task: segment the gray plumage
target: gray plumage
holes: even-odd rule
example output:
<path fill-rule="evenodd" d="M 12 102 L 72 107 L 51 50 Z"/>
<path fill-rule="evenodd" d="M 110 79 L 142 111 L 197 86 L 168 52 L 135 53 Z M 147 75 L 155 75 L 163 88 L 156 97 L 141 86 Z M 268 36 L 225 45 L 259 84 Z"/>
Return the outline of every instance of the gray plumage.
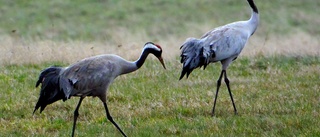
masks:
<path fill-rule="evenodd" d="M 221 82 L 221 79 L 224 74 L 225 78 L 225 81 L 227 85 L 228 89 L 234 108 L 236 115 L 237 111 L 234 103 L 229 85 L 229 81 L 226 74 L 226 71 L 231 62 L 237 58 L 246 44 L 251 35 L 255 32 L 258 26 L 259 22 L 259 17 L 258 10 L 253 1 L 254 0 L 247 0 L 252 10 L 251 18 L 246 21 L 240 21 L 231 23 L 214 29 L 204 34 L 200 39 L 194 38 L 189 38 L 184 42 L 180 48 L 181 50 L 181 63 L 183 63 L 183 68 L 180 76 L 180 80 L 186 75 L 188 79 L 188 75 L 195 69 L 201 67 L 205 69 L 208 64 L 220 61 L 222 65 L 222 70 L 219 78 L 217 84 L 217 89 L 216 93 L 215 102 L 216 100 Z M 212 114 L 214 114 L 215 103 L 214 104 Z"/>
<path fill-rule="evenodd" d="M 141 55 L 139 59 L 133 62 L 128 61 L 124 59 L 119 56 L 111 54 L 107 54 L 90 57 L 77 62 L 65 68 L 61 67 L 50 67 L 42 71 L 36 84 L 36 88 L 41 82 L 41 87 L 39 99 L 36 105 L 33 114 L 41 106 L 40 113 L 41 113 L 47 105 L 55 102 L 62 99 L 64 101 L 68 99 L 73 96 L 77 96 L 81 98 L 74 112 L 74 121 L 72 133 L 72 137 L 74 135 L 75 128 L 78 115 L 78 110 L 80 106 L 82 101 L 86 96 L 90 96 L 97 97 L 103 102 L 107 116 L 108 120 L 111 121 L 122 134 L 123 136 L 127 136 L 113 120 L 108 110 L 106 102 L 106 98 L 107 90 L 109 86 L 117 76 L 129 73 L 134 71 L 140 68 L 144 64 L 145 60 L 150 53 L 156 56 L 159 60 L 165 69 L 162 57 L 161 58 L 162 50 L 160 46 L 150 42 L 147 42 L 144 47 Z"/>

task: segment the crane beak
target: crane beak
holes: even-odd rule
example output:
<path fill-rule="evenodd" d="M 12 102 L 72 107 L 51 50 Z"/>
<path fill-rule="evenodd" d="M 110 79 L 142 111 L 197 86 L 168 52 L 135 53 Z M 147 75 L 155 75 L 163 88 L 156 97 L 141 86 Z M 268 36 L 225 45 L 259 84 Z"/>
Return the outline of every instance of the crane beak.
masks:
<path fill-rule="evenodd" d="M 160 62 L 164 68 L 165 70 L 166 68 L 162 57 L 161 56 L 159 57 L 158 58 Z"/>

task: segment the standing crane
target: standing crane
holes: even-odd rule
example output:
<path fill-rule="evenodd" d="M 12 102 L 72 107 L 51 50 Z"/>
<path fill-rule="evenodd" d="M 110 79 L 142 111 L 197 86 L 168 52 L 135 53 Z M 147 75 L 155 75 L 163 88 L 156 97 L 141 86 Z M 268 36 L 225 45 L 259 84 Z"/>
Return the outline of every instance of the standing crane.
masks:
<path fill-rule="evenodd" d="M 127 136 L 126 135 L 117 124 L 113 119 L 109 112 L 106 101 L 107 90 L 109 86 L 117 76 L 129 73 L 134 71 L 140 68 L 144 63 L 147 57 L 150 53 L 157 57 L 162 65 L 166 69 L 161 55 L 162 53 L 162 48 L 158 45 L 151 42 L 147 42 L 144 46 L 142 53 L 139 59 L 133 62 L 128 61 L 119 56 L 111 54 L 107 54 L 90 57 L 86 58 L 67 67 L 49 67 L 42 71 L 36 84 L 37 88 L 41 82 L 41 89 L 39 98 L 34 110 L 33 115 L 41 106 L 40 113 L 44 110 L 46 106 L 59 100 L 66 100 L 73 96 L 81 97 L 80 98 L 79 102 L 74 112 L 74 119 L 73 123 L 72 136 L 74 136 L 76 126 L 76 122 L 79 114 L 78 111 L 82 101 L 86 96 L 98 97 L 103 103 L 106 113 L 107 119 L 120 131 L 123 136 Z"/>
<path fill-rule="evenodd" d="M 214 63 L 220 61 L 222 65 L 222 69 L 221 73 L 217 82 L 217 86 L 212 113 L 212 117 L 214 114 L 216 101 L 221 83 L 221 80 L 223 76 L 228 89 L 229 94 L 232 102 L 235 114 L 237 114 L 237 110 L 233 99 L 229 84 L 229 80 L 227 76 L 227 69 L 231 62 L 235 60 L 239 55 L 242 50 L 246 44 L 251 35 L 253 35 L 257 28 L 259 23 L 259 17 L 258 10 L 253 0 L 247 0 L 252 10 L 251 18 L 246 21 L 239 21 L 235 22 L 222 26 L 216 28 L 204 34 L 200 39 L 194 38 L 189 38 L 184 42 L 180 48 L 181 50 L 181 63 L 183 63 L 183 68 L 181 73 L 180 80 L 184 77 L 185 73 L 187 78 L 194 69 L 203 67 L 204 70 L 209 63 Z"/>

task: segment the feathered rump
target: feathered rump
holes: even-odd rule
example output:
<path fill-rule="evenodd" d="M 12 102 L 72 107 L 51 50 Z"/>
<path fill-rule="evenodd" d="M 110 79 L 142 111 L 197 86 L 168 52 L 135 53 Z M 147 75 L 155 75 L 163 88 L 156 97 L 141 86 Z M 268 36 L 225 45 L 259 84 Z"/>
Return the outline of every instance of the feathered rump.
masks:
<path fill-rule="evenodd" d="M 62 70 L 64 68 L 58 67 L 50 67 L 42 71 L 37 82 L 36 83 L 36 87 L 38 87 L 41 82 L 41 86 L 40 95 L 38 101 L 33 112 L 34 113 L 41 106 L 40 113 L 44 110 L 46 106 L 59 100 L 62 99 L 63 99 L 64 102 L 67 98 L 64 93 L 62 89 L 61 87 L 60 89 L 60 78 L 59 74 Z"/>
<path fill-rule="evenodd" d="M 205 47 L 203 42 L 201 40 L 194 38 L 188 38 L 185 43 L 180 47 L 181 51 L 181 56 L 180 54 L 181 59 L 181 63 L 183 63 L 183 69 L 181 73 L 180 80 L 184 77 L 185 74 L 187 74 L 187 79 L 189 75 L 193 70 L 193 69 L 204 66 L 204 70 L 209 63 L 209 60 L 212 55 L 213 53 L 215 53 L 210 51 L 210 47 L 208 44 L 208 47 Z"/>

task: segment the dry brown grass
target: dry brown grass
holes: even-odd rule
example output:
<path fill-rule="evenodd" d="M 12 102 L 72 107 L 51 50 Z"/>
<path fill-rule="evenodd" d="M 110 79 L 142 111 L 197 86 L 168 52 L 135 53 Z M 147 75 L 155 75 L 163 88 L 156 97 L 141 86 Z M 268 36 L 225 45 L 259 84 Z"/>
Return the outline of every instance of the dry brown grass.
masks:
<path fill-rule="evenodd" d="M 261 54 L 264 55 L 299 55 L 297 56 L 302 55 L 300 56 L 306 55 L 319 56 L 320 54 L 320 43 L 319 39 L 306 33 L 302 32 L 298 32 L 296 33 L 284 36 L 278 36 L 278 35 L 259 37 L 253 36 L 250 40 L 248 44 L 245 48 L 242 54 L 242 55 L 249 56 Z"/>
<path fill-rule="evenodd" d="M 115 28 L 112 32 L 112 38 L 108 40 L 95 42 L 95 41 L 87 42 L 89 41 L 76 41 L 60 42 L 48 40 L 24 40 L 24 39 L 14 35 L 1 36 L 0 63 L 2 65 L 17 64 L 25 64 L 34 63 L 36 64 L 51 61 L 61 61 L 65 63 L 71 63 L 86 57 L 101 54 L 117 54 L 129 60 L 133 60 L 139 57 L 144 43 L 151 40 L 144 31 L 140 31 L 139 34 L 131 34 L 124 28 Z M 262 34 L 258 32 L 258 34 L 251 37 L 241 56 L 272 55 L 312 55 L 320 56 L 320 44 L 319 39 L 303 32 L 298 32 L 289 35 L 281 36 L 274 34 Z M 187 37 L 200 37 L 203 33 L 211 28 L 205 25 L 200 28 L 195 28 L 195 31 L 185 34 L 185 37 L 181 37 L 173 35 L 169 37 L 162 38 L 154 41 L 162 46 L 164 51 L 163 55 L 166 60 L 176 60 L 180 53 L 179 48 Z"/>

